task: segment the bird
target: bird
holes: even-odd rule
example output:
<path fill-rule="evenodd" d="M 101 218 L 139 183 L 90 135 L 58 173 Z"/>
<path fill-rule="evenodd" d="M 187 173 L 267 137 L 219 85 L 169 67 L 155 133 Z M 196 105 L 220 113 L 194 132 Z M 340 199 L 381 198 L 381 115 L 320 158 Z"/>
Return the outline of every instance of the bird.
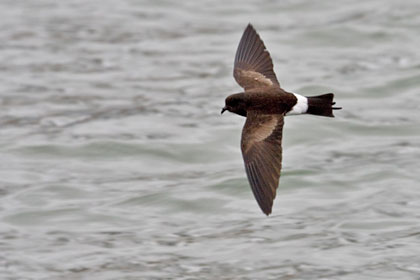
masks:
<path fill-rule="evenodd" d="M 282 89 L 274 71 L 272 59 L 262 40 L 250 22 L 243 33 L 235 55 L 233 76 L 239 85 L 244 88 L 244 92 L 236 93 L 228 96 L 225 100 L 225 105 L 220 114 L 228 111 L 246 118 L 241 137 L 241 149 L 247 177 L 256 201 L 264 214 L 270 215 L 278 186 L 279 182 L 282 164 L 282 142 L 284 117 L 290 115 L 308 114 L 327 117 L 334 117 L 333 110 L 343 109 L 339 107 L 333 107 L 334 93 L 329 93 L 308 97 Z"/>

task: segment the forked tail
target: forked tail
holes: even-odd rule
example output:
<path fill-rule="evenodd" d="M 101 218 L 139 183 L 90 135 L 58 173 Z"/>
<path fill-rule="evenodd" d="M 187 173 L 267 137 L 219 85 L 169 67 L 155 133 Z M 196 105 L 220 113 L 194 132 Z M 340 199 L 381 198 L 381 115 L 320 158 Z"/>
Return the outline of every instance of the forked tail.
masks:
<path fill-rule="evenodd" d="M 323 94 L 323 95 L 307 97 L 308 99 L 308 106 L 307 113 L 310 114 L 329 117 L 334 117 L 333 112 L 333 110 L 338 110 L 343 108 L 339 107 L 332 107 L 335 103 L 334 101 L 333 103 L 334 94 L 332 93 Z"/>

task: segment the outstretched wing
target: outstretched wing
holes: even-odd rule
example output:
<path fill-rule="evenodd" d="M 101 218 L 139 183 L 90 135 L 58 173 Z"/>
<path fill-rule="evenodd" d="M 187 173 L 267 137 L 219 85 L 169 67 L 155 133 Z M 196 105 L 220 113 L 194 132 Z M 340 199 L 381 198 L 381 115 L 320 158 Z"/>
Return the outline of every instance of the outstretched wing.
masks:
<path fill-rule="evenodd" d="M 262 211 L 268 216 L 271 212 L 273 201 L 276 195 L 276 190 L 278 186 L 281 168 L 282 156 L 282 130 L 284 122 L 284 114 L 267 115 L 257 114 L 252 111 L 247 113 L 247 118 L 242 132 L 241 147 L 246 173 L 254 195 Z"/>
<path fill-rule="evenodd" d="M 249 24 L 243 34 L 236 53 L 234 65 L 234 77 L 238 84 L 246 90 L 259 87 L 274 86 L 280 86 L 273 69 L 273 64 L 269 52 L 267 51 L 263 42 L 251 24 Z"/>

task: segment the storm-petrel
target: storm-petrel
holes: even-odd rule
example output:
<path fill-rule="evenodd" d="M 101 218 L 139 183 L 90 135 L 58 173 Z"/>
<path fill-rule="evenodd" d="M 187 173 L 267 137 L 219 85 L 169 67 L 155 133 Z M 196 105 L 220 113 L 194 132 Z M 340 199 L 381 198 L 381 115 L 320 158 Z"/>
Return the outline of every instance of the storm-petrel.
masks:
<path fill-rule="evenodd" d="M 332 110 L 342 108 L 332 107 L 334 94 L 330 93 L 317 96 L 306 97 L 295 93 L 288 92 L 282 89 L 273 70 L 272 60 L 263 42 L 251 24 L 249 24 L 244 31 L 237 50 L 234 63 L 234 77 L 238 84 L 245 89 L 245 92 L 233 94 L 226 98 L 224 107 L 221 112 L 227 111 L 246 117 L 246 121 L 242 131 L 241 147 L 246 173 L 254 195 L 262 211 L 268 216 L 271 212 L 279 181 L 282 162 L 282 132 L 285 115 L 308 114 L 330 117 L 334 117 Z"/>

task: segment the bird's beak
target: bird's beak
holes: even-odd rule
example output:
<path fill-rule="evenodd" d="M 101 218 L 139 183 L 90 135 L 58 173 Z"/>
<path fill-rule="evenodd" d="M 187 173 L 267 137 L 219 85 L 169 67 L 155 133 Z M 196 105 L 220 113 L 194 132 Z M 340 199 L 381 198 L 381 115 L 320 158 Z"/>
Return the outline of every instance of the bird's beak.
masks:
<path fill-rule="evenodd" d="M 223 114 L 225 110 L 226 112 L 227 108 L 226 106 L 222 108 L 221 114 Z"/>

